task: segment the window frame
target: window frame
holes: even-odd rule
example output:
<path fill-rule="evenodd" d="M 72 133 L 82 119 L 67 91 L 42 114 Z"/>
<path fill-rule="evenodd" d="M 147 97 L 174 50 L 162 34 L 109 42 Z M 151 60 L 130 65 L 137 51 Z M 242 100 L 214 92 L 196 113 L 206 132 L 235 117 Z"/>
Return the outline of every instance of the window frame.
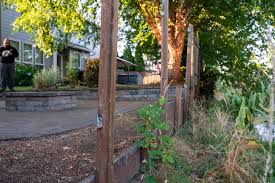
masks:
<path fill-rule="evenodd" d="M 34 59 L 33 57 L 34 61 L 34 65 L 41 66 L 45 67 L 44 66 L 45 58 L 44 59 L 44 54 L 39 48 L 35 47 L 34 50 Z M 36 51 L 39 50 L 42 54 L 42 65 L 41 63 L 37 63 L 36 60 Z"/>
<path fill-rule="evenodd" d="M 80 70 L 83 71 L 84 70 L 87 63 L 88 54 L 83 53 L 81 54 L 80 65 Z"/>
<path fill-rule="evenodd" d="M 18 56 L 19 57 L 15 58 L 15 63 L 22 63 L 22 59 L 21 54 L 22 53 L 21 50 L 21 46 L 22 44 L 20 40 L 15 39 L 11 38 L 13 39 L 10 39 L 10 41 L 17 42 L 19 43 L 19 49 L 17 50 L 18 52 Z"/>
<path fill-rule="evenodd" d="M 81 53 L 77 51 L 72 51 L 72 52 L 71 67 L 74 68 L 76 68 L 80 70 L 81 68 L 81 62 L 80 64 L 81 60 Z M 79 60 L 77 66 L 77 68 L 74 64 L 74 59 L 76 54 L 79 54 Z"/>
<path fill-rule="evenodd" d="M 34 53 L 33 44 L 25 42 L 21 42 L 23 43 L 22 46 L 23 51 L 21 52 L 23 52 L 22 63 L 27 64 L 35 65 L 34 64 Z M 26 62 L 25 59 L 25 44 L 28 45 L 30 45 L 32 49 L 32 54 L 31 52 L 32 57 L 32 61 L 30 62 Z"/>

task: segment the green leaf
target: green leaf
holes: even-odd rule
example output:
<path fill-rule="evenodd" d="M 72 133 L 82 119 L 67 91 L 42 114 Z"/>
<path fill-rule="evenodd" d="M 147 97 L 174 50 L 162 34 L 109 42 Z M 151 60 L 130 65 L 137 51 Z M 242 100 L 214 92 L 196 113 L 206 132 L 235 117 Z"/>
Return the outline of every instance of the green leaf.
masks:
<path fill-rule="evenodd" d="M 146 183 L 158 183 L 156 178 L 155 177 L 150 175 L 151 176 L 145 176 L 144 180 L 145 182 Z"/>
<path fill-rule="evenodd" d="M 237 119 L 236 117 L 236 123 L 238 124 L 236 124 L 239 128 L 244 129 L 245 127 L 246 112 L 245 99 L 243 96 L 242 101 L 239 111 Z"/>

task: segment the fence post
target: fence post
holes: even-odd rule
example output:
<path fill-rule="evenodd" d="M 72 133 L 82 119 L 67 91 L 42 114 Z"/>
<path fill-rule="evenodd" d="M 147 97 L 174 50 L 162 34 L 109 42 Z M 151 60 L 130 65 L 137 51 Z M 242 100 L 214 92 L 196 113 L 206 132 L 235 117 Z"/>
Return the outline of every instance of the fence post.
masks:
<path fill-rule="evenodd" d="M 200 73 L 199 68 L 199 42 L 197 36 L 194 36 L 194 60 L 195 64 L 194 69 L 194 99 L 197 99 L 198 97 L 198 93 L 197 89 L 198 91 L 199 79 L 199 71 Z"/>
<path fill-rule="evenodd" d="M 193 31 L 193 25 L 191 24 L 189 24 L 188 33 L 188 40 L 187 51 L 186 68 L 185 85 L 186 91 L 185 91 L 184 108 L 184 119 L 186 119 L 188 115 L 188 112 L 190 100 L 190 91 L 191 79 L 190 81 L 191 68 L 192 50 Z"/>
<path fill-rule="evenodd" d="M 196 90 L 196 95 L 198 99 L 200 95 L 200 80 L 201 74 L 200 76 L 201 72 L 202 59 L 201 50 L 199 46 L 198 50 L 199 48 L 198 53 L 198 73 L 197 78 L 198 78 Z"/>
<path fill-rule="evenodd" d="M 99 103 L 97 119 L 97 127 L 96 160 L 96 183 L 111 183 L 113 176 L 113 130 L 114 122 L 115 102 L 116 80 L 117 47 L 118 27 L 118 0 L 102 0 L 101 19 L 101 45 L 100 54 L 99 77 L 99 87 L 98 91 L 99 97 Z"/>
<path fill-rule="evenodd" d="M 168 93 L 167 89 L 168 83 L 168 0 L 162 0 L 162 10 L 161 15 L 162 15 L 161 19 L 162 23 L 162 30 L 161 49 L 161 81 L 160 92 L 161 96 L 167 98 L 167 93 Z"/>
<path fill-rule="evenodd" d="M 164 99 L 168 100 L 168 0 L 162 0 L 162 6 L 161 19 L 162 27 L 161 46 L 161 75 L 160 92 L 160 96 L 166 98 Z M 167 104 L 166 105 L 165 103 L 163 107 L 165 111 L 162 117 L 163 119 L 163 120 L 167 121 L 168 116 L 167 111 Z"/>
<path fill-rule="evenodd" d="M 192 32 L 191 36 L 192 34 L 191 46 L 191 50 L 190 67 L 190 94 L 189 105 L 192 104 L 193 104 L 195 97 L 196 78 L 196 49 L 195 32 L 195 27 L 193 26 Z"/>
<path fill-rule="evenodd" d="M 175 116 L 176 114 L 175 119 L 175 128 L 177 129 L 181 127 L 182 123 L 183 112 L 182 107 L 182 86 L 176 86 L 176 107 L 175 114 L 176 112 Z"/>

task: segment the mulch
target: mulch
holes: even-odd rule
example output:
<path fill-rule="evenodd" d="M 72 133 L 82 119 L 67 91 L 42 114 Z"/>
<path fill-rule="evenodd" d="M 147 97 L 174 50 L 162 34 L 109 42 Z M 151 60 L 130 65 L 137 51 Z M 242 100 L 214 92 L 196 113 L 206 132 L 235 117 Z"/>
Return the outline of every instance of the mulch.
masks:
<path fill-rule="evenodd" d="M 89 126 L 84 128 L 83 128 L 59 135 L 55 135 L 30 139 L 22 139 L 11 141 L 0 141 L 0 183 L 32 183 L 44 182 L 49 183 L 64 182 L 79 182 L 95 172 L 96 131 L 96 126 Z M 114 150 L 114 158 L 133 144 L 140 137 L 133 126 L 128 123 L 120 123 L 124 120 L 117 120 L 115 127 Z"/>

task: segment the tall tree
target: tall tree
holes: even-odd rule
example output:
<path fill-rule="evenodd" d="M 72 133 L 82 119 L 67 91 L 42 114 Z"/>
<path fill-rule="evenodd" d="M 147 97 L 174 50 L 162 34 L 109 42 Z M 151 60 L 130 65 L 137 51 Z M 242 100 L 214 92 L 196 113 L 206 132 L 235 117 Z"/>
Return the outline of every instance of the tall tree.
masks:
<path fill-rule="evenodd" d="M 259 47 L 258 42 L 262 42 L 261 46 L 264 48 L 265 36 L 264 31 L 269 22 L 273 22 L 275 13 L 273 1 L 265 0 L 261 1 L 253 0 L 245 0 L 241 1 L 229 0 L 214 1 L 196 0 L 174 0 L 169 2 L 169 52 L 169 67 L 172 72 L 170 72 L 170 78 L 174 79 L 178 79 L 180 75 L 180 66 L 183 53 L 184 43 L 184 38 L 187 31 L 188 24 L 191 23 L 196 26 L 196 35 L 200 38 L 202 54 L 205 62 L 212 66 L 217 66 L 219 70 L 223 70 L 223 73 L 237 73 L 233 70 L 236 69 L 241 73 L 248 68 L 254 67 L 255 64 L 250 62 L 254 47 Z M 147 39 L 153 33 L 160 45 L 161 35 L 161 0 L 122 0 L 122 15 L 124 18 L 137 33 L 135 39 L 142 41 Z"/>
<path fill-rule="evenodd" d="M 123 52 L 122 58 L 128 61 L 133 62 L 134 62 L 134 56 L 132 55 L 132 51 L 130 46 L 128 45 L 127 45 Z"/>
<path fill-rule="evenodd" d="M 180 0 L 176 1 L 169 1 L 169 32 L 168 39 L 169 61 L 168 68 L 170 72 L 169 73 L 170 78 L 178 80 L 180 77 L 180 69 L 182 58 L 182 53 L 184 45 L 184 39 L 186 31 L 188 27 L 188 16 L 191 12 L 191 8 L 195 2 L 193 1 L 186 3 Z M 161 43 L 161 1 L 157 0 L 122 0 L 123 3 L 122 8 L 124 10 L 122 14 L 126 19 L 138 17 L 139 23 L 139 28 L 140 30 L 138 36 L 143 39 L 150 36 L 150 33 L 153 33 L 157 40 L 160 45 Z M 128 20 L 130 24 L 134 27 L 136 26 L 135 20 L 130 21 Z"/>
<path fill-rule="evenodd" d="M 134 62 L 137 66 L 135 68 L 136 71 L 143 71 L 145 70 L 145 66 L 143 56 L 142 49 L 140 44 L 137 44 L 135 51 L 135 57 Z"/>

